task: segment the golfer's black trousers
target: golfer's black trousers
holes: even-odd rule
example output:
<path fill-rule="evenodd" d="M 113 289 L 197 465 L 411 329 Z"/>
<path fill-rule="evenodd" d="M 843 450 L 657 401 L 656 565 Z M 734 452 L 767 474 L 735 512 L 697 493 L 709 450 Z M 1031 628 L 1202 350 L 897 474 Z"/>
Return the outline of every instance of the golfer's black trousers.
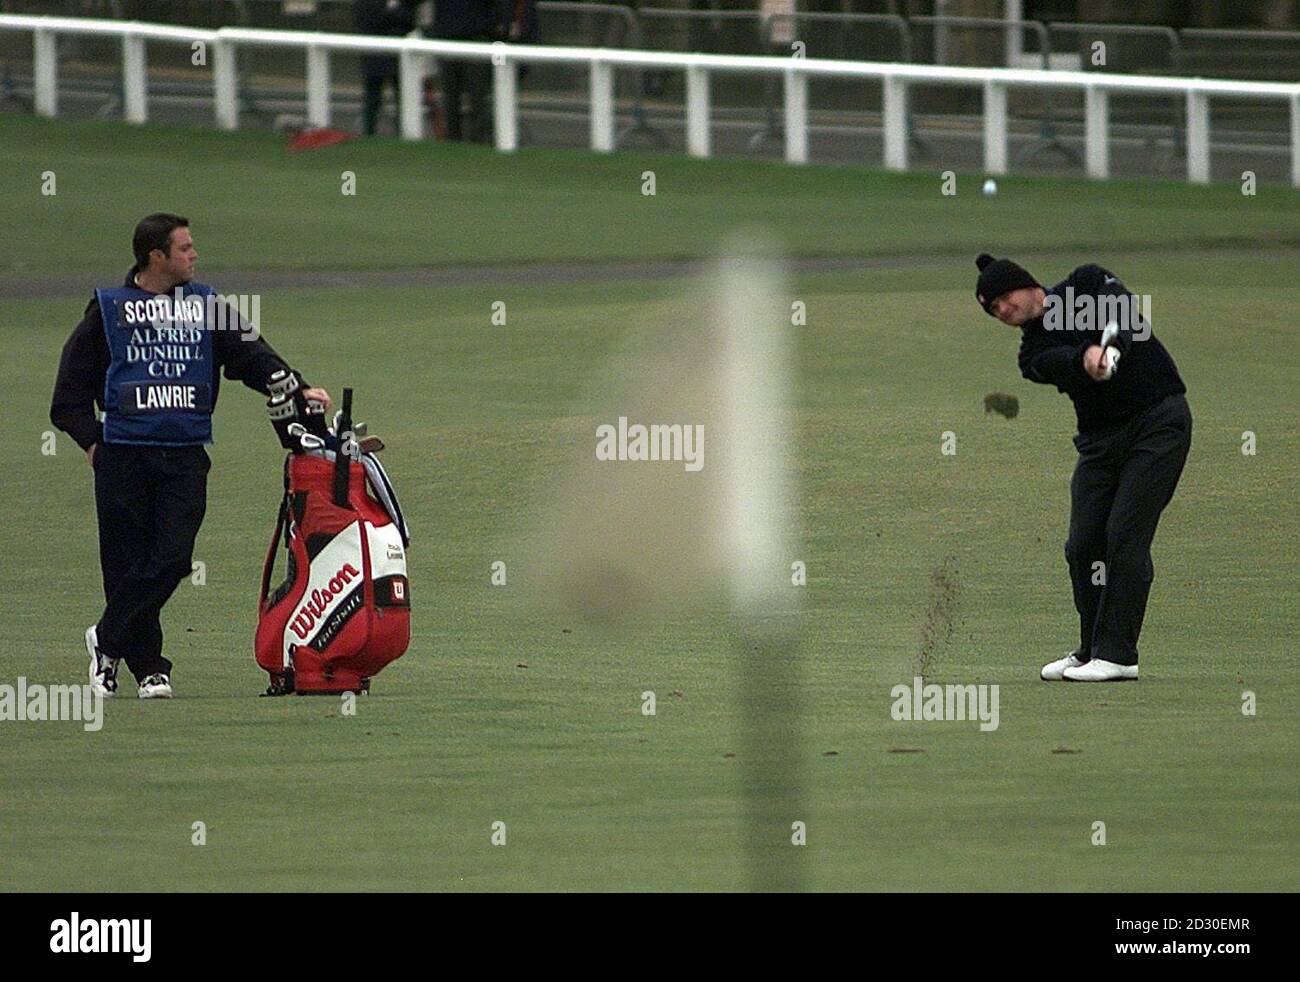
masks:
<path fill-rule="evenodd" d="M 1079 434 L 1073 439 L 1079 454 L 1071 485 L 1072 504 L 1069 536 L 1065 548 L 1080 623 L 1081 659 L 1098 658 L 1128 666 L 1139 662 L 1137 645 L 1155 572 L 1150 551 L 1160 515 L 1173 496 L 1191 445 L 1192 418 L 1184 395 L 1171 395 L 1117 428 L 1098 434 Z"/>
<path fill-rule="evenodd" d="M 94 467 L 101 564 L 106 605 L 97 627 L 99 647 L 108 656 L 122 659 L 138 681 L 155 672 L 171 673 L 172 663 L 162 655 L 163 639 L 159 613 L 182 579 L 191 574 L 193 545 L 206 510 L 206 483 L 211 460 L 202 446 L 175 448 L 104 443 L 96 448 Z"/>

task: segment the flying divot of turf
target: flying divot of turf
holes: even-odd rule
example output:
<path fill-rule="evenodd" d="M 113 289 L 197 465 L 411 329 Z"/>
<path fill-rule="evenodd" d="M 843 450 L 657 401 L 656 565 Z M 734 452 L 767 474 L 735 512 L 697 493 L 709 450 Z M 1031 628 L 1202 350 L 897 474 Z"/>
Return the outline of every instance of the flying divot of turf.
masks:
<path fill-rule="evenodd" d="M 1014 418 L 1019 415 L 1019 401 L 1016 396 L 1004 393 L 990 393 L 984 397 L 984 405 L 985 413 L 996 412 L 1009 419 Z"/>

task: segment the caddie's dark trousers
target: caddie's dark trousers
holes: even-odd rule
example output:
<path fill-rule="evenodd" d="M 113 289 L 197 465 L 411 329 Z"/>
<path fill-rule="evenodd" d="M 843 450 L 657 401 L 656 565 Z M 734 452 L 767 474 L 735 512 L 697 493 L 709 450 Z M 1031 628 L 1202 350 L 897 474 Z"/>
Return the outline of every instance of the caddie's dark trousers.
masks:
<path fill-rule="evenodd" d="M 1079 434 L 1073 439 L 1079 454 L 1071 485 L 1071 522 L 1065 549 L 1081 631 L 1081 660 L 1093 657 L 1125 665 L 1138 663 L 1138 641 L 1154 576 L 1150 549 L 1161 513 L 1172 498 L 1191 445 L 1192 417 L 1184 395 L 1169 396 L 1120 427 L 1098 434 Z"/>
<path fill-rule="evenodd" d="M 101 564 L 106 605 L 97 627 L 99 648 L 110 657 L 122 658 L 138 681 L 155 672 L 171 673 L 172 663 L 162 655 L 163 637 L 159 612 L 182 579 L 191 574 L 193 545 L 206 509 L 206 482 L 211 460 L 202 446 L 172 448 L 103 443 L 96 448 L 94 467 Z"/>

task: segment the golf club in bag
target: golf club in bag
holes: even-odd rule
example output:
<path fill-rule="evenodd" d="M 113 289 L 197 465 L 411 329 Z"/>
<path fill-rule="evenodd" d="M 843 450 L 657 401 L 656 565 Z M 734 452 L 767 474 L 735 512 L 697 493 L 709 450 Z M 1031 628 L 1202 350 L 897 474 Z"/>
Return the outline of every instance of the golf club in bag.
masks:
<path fill-rule="evenodd" d="M 410 599 L 405 560 L 410 536 L 395 494 L 375 454 L 384 445 L 376 437 L 364 437 L 364 424 L 353 425 L 351 417 L 352 389 L 344 389 L 343 410 L 335 416 L 332 428 L 325 424 L 324 406 L 305 399 L 296 376 L 278 372 L 272 379 L 268 411 L 281 442 L 290 452 L 284 464 L 284 494 L 262 574 L 255 646 L 256 661 L 271 677 L 266 695 L 319 694 L 368 691 L 371 678 L 406 651 L 410 636 Z M 283 540 L 287 559 L 285 579 L 272 590 L 271 578 L 277 550 Z"/>

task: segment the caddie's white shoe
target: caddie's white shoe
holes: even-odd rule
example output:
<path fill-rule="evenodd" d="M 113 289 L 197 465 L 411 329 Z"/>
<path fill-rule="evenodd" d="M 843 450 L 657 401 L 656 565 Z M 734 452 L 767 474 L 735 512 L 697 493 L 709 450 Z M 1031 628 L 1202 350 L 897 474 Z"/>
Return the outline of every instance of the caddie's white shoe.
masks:
<path fill-rule="evenodd" d="M 86 630 L 85 637 L 86 648 L 90 657 L 89 672 L 89 681 L 92 691 L 105 698 L 116 696 L 117 688 L 117 675 L 120 659 L 110 658 L 98 648 L 96 626 L 93 625 Z"/>
<path fill-rule="evenodd" d="M 1040 672 L 1040 679 L 1047 681 L 1058 681 L 1064 678 L 1063 673 L 1065 669 L 1085 665 L 1077 656 L 1079 652 L 1076 650 L 1057 660 L 1050 662 L 1043 666 Z"/>
<path fill-rule="evenodd" d="M 1138 665 L 1123 665 L 1100 659 L 1094 658 L 1085 664 L 1065 669 L 1063 673 L 1064 680 L 1086 682 L 1101 682 L 1131 680 L 1138 680 Z"/>
<path fill-rule="evenodd" d="M 173 693 L 169 678 L 165 673 L 155 673 L 148 676 L 140 683 L 138 697 L 142 699 L 161 698 L 171 699 Z"/>

